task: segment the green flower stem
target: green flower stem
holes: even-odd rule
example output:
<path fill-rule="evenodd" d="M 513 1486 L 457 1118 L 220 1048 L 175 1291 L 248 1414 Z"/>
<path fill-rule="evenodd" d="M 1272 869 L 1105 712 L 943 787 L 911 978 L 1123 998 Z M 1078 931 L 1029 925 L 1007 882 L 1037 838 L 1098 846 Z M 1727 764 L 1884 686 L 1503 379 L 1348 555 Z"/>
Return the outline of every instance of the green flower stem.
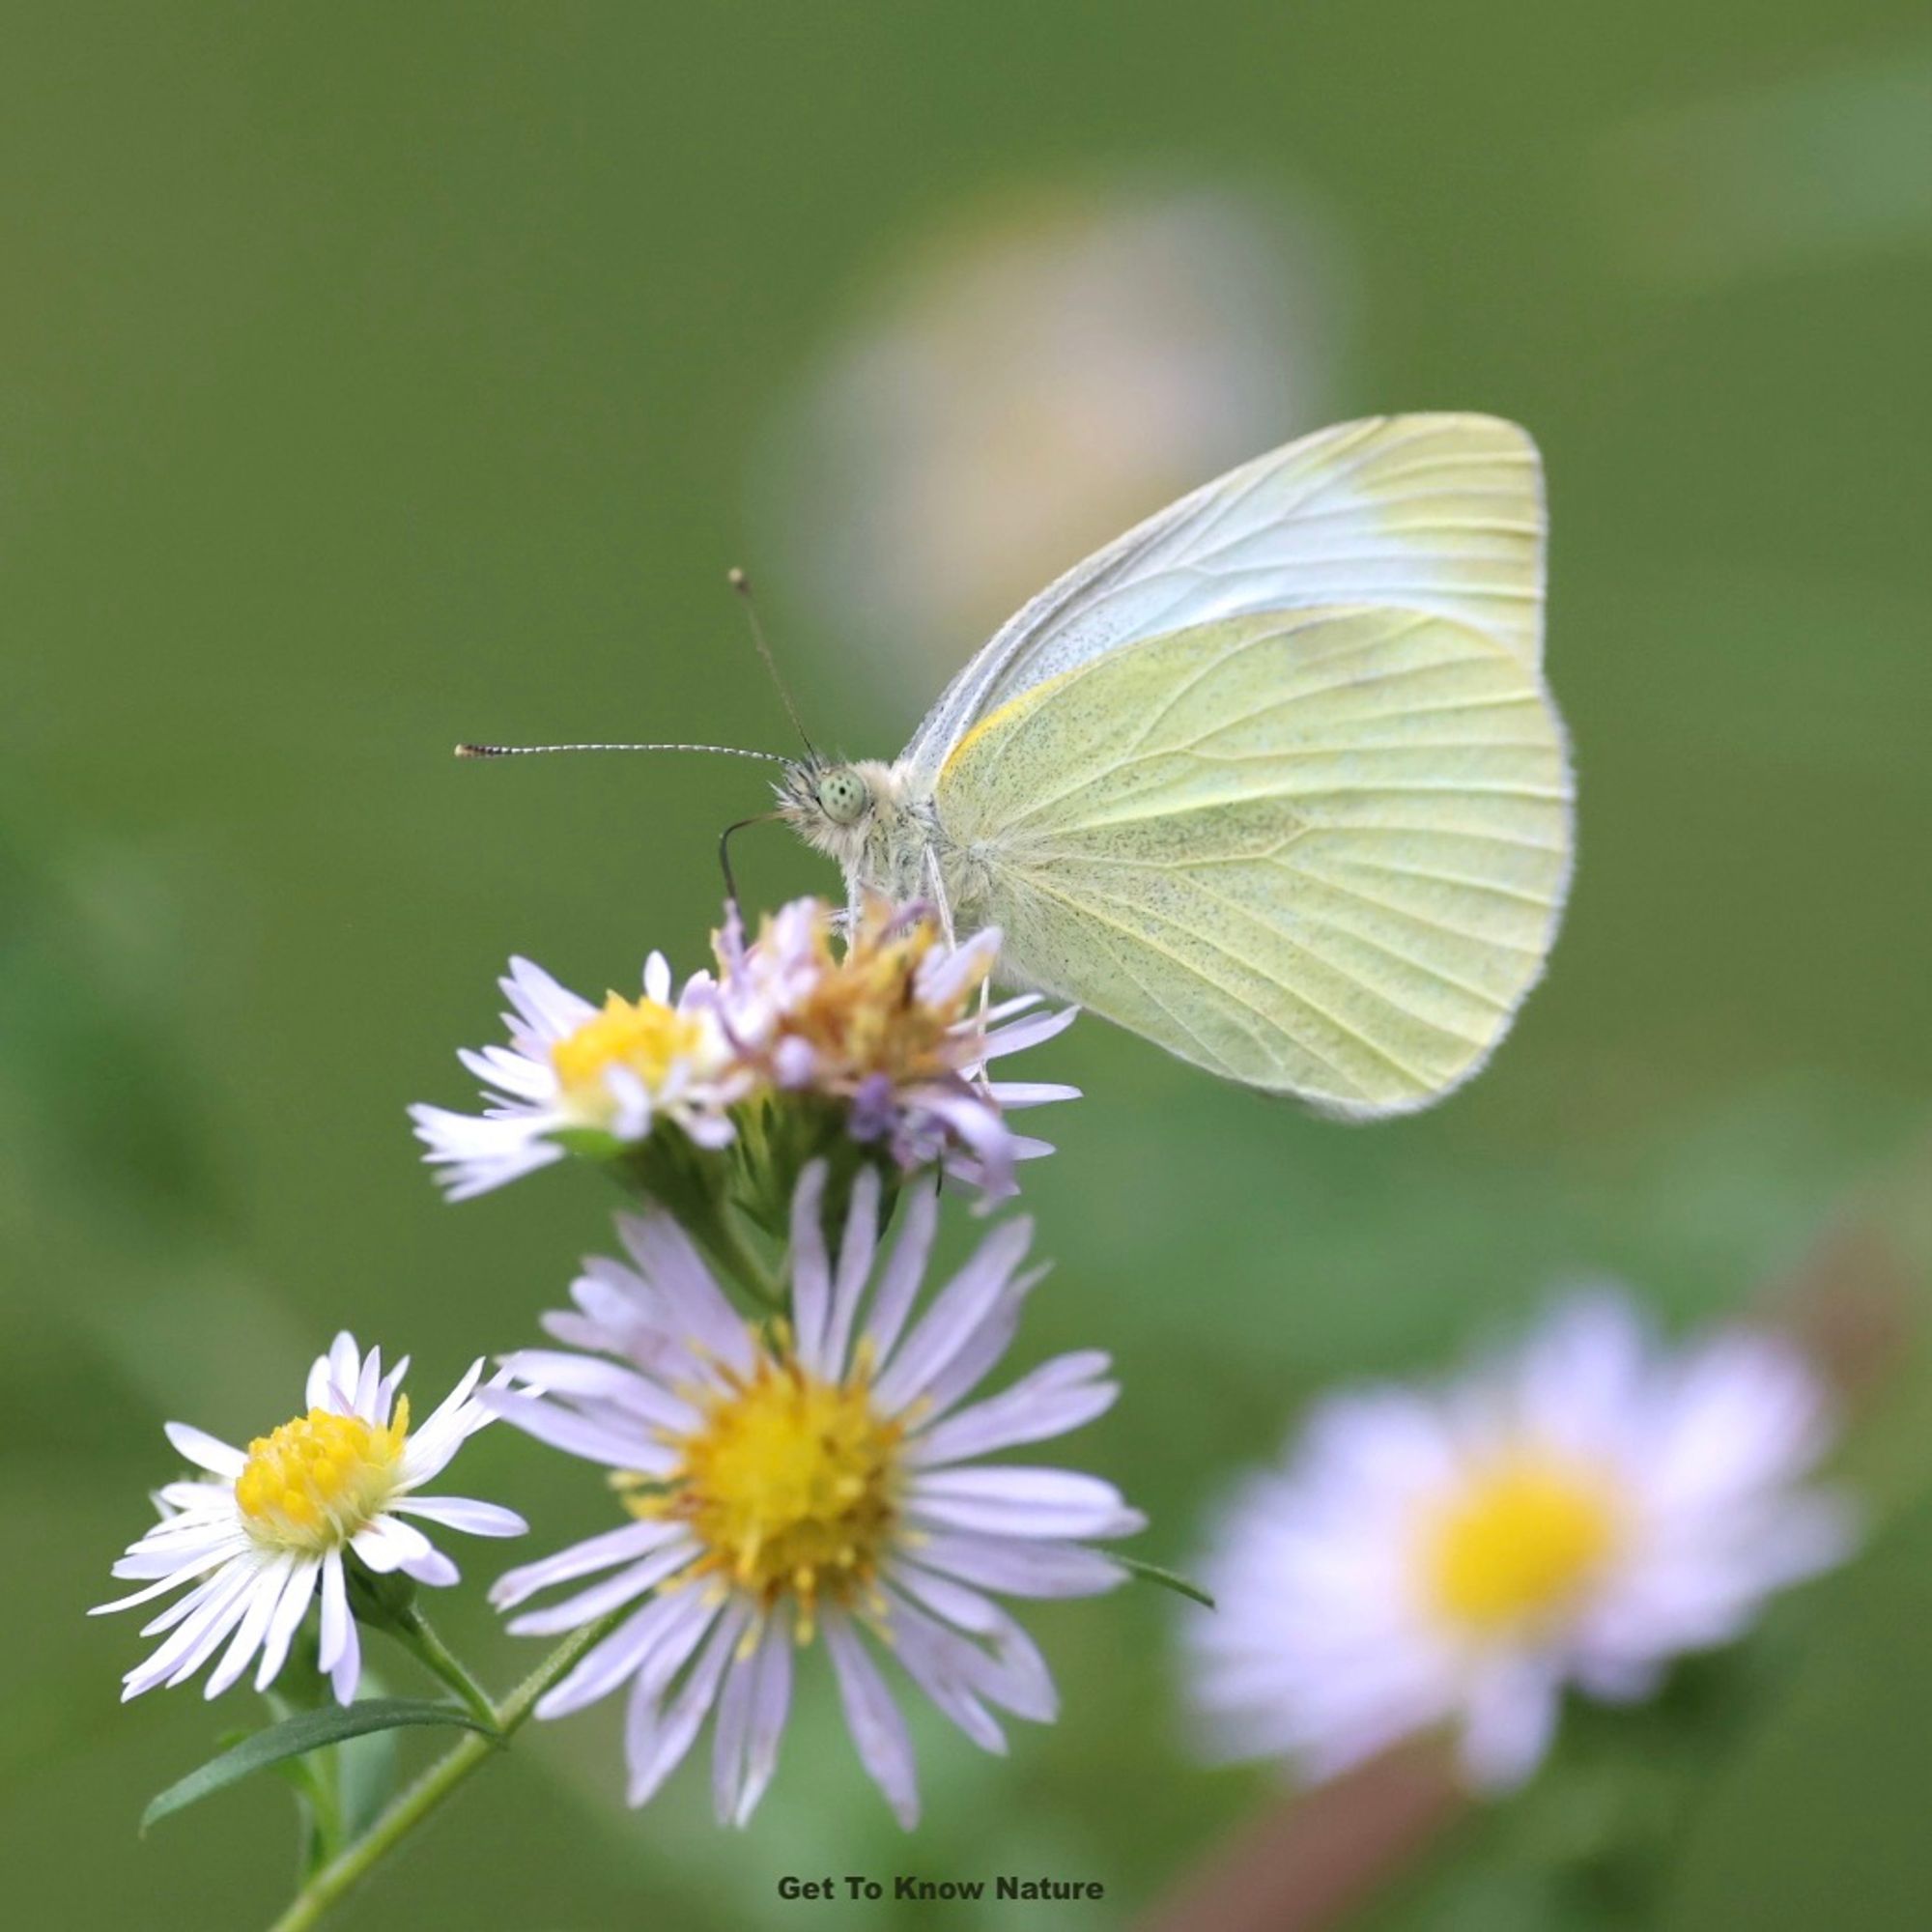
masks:
<path fill-rule="evenodd" d="M 394 1634 L 436 1675 L 455 1691 L 472 1714 L 493 1729 L 498 1728 L 499 1715 L 489 1695 L 440 1639 L 420 1608 L 412 1603 L 391 1629 Z"/>
<path fill-rule="evenodd" d="M 477 1690 L 495 1732 L 490 1737 L 469 1732 L 408 1789 L 398 1795 L 356 1841 L 325 1864 L 304 1885 L 283 1914 L 273 1922 L 270 1932 L 306 1932 L 383 1859 L 389 1855 L 527 1720 L 539 1697 L 626 1613 L 621 1610 L 573 1633 L 497 1705 Z"/>

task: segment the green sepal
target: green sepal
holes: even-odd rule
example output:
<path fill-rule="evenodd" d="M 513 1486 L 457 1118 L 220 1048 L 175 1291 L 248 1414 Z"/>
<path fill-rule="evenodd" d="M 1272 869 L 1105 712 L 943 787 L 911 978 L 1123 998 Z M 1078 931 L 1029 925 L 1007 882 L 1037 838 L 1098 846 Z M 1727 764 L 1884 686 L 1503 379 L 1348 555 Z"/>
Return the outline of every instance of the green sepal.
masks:
<path fill-rule="evenodd" d="M 407 1632 L 411 1627 L 417 1588 L 415 1580 L 400 1571 L 382 1573 L 373 1571 L 353 1556 L 345 1566 L 350 1608 L 358 1625 L 399 1633 Z"/>

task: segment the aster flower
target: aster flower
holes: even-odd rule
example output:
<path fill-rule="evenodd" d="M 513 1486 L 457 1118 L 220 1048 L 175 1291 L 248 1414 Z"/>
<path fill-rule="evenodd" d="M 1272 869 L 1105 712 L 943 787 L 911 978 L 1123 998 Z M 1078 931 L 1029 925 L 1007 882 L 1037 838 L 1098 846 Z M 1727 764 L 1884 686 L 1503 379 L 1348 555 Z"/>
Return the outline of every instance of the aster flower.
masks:
<path fill-rule="evenodd" d="M 835 939 L 836 915 L 821 898 L 796 899 L 766 920 L 756 942 L 747 944 L 733 909 L 717 939 L 720 1003 L 733 1040 L 779 1094 L 826 1096 L 842 1106 L 851 1136 L 885 1149 L 902 1171 L 939 1162 L 995 1195 L 1010 1192 L 1012 1161 L 1051 1151 L 1046 1144 L 1011 1134 L 1006 1112 L 1079 1094 L 1065 1085 L 989 1081 L 986 1064 L 1050 1038 L 1071 1023 L 1077 1009 L 1044 1010 L 1037 994 L 987 1005 L 984 994 L 999 954 L 1000 933 L 992 927 L 949 946 L 933 910 L 919 904 L 898 908 L 876 896 L 867 898 L 841 942 Z"/>
<path fill-rule="evenodd" d="M 1332 1397 L 1317 1406 L 1285 1468 L 1251 1480 L 1227 1511 L 1204 1571 L 1221 1610 L 1189 1626 L 1194 1697 L 1223 1755 L 1287 1757 L 1315 1778 L 1334 1774 L 1421 1728 L 1457 1726 L 1464 1771 L 1478 1786 L 1506 1787 L 1530 1774 L 1549 1747 L 1565 1685 L 1612 1702 L 1648 1696 L 1672 1656 L 1731 1642 L 1748 1628 L 1767 1595 L 1839 1561 L 1851 1546 L 1851 1513 L 1841 1497 L 1800 1485 L 1830 1441 L 1823 1388 L 1793 1347 L 1765 1333 L 1727 1331 L 1678 1352 L 1661 1350 L 1629 1302 L 1605 1291 L 1560 1305 L 1519 1351 L 1441 1389 L 1372 1388 Z"/>
<path fill-rule="evenodd" d="M 184 1683 L 227 1644 L 205 1685 L 210 1698 L 231 1686 L 252 1662 L 258 1690 L 278 1675 L 312 1599 L 321 1596 L 319 1662 L 340 1703 L 354 1700 L 361 1651 L 348 1593 L 347 1553 L 375 1573 L 397 1573 L 426 1585 L 457 1582 L 458 1570 L 408 1518 L 481 1536 L 510 1536 L 527 1529 L 520 1516 L 488 1502 L 416 1493 L 445 1468 L 467 1437 L 492 1419 L 474 1393 L 483 1363 L 475 1363 L 441 1405 L 412 1433 L 408 1395 L 399 1393 L 409 1358 L 384 1374 L 380 1349 L 363 1355 L 346 1331 L 309 1370 L 305 1412 L 239 1449 L 184 1423 L 165 1425 L 173 1447 L 208 1475 L 168 1483 L 155 1497 L 162 1520 L 112 1566 L 117 1577 L 150 1579 L 132 1595 L 94 1607 L 92 1615 L 123 1609 L 193 1585 L 142 1630 L 143 1636 L 172 1633 L 149 1658 L 125 1675 L 124 1701 L 156 1686 Z"/>
<path fill-rule="evenodd" d="M 1062 1435 L 1106 1410 L 1117 1393 L 1103 1353 L 1059 1356 L 988 1400 L 965 1402 L 1004 1354 L 1038 1271 L 1019 1272 L 1031 1232 L 1023 1220 L 999 1227 L 914 1321 L 938 1210 L 929 1189 L 908 1203 L 891 1258 L 874 1270 L 880 1175 L 861 1173 L 836 1258 L 819 1232 L 825 1167 L 814 1162 L 801 1179 L 792 1212 L 792 1325 L 746 1326 L 675 1222 L 661 1212 L 618 1221 L 635 1267 L 594 1260 L 573 1289 L 577 1309 L 545 1320 L 568 1350 L 527 1350 L 505 1361 L 523 1389 L 484 1395 L 497 1412 L 544 1441 L 608 1466 L 630 1521 L 505 1576 L 491 1594 L 506 1609 L 550 1586 L 598 1576 L 587 1588 L 511 1623 L 520 1634 L 559 1633 L 636 1605 L 537 1705 L 540 1717 L 561 1717 L 628 1685 L 629 1801 L 645 1803 L 687 1753 L 714 1709 L 714 1798 L 720 1820 L 746 1823 L 772 1778 L 788 1712 L 795 1649 L 823 1637 L 860 1758 L 908 1829 L 919 1808 L 906 1725 L 867 1639 L 884 1643 L 918 1689 L 984 1749 L 1006 1748 L 994 1707 L 1038 1722 L 1054 1718 L 1057 1695 L 1039 1652 L 989 1591 L 1014 1597 L 1080 1596 L 1112 1588 L 1123 1572 L 1087 1540 L 1130 1534 L 1144 1522 L 1104 1481 L 1062 1469 L 982 1463 L 991 1452 Z"/>
<path fill-rule="evenodd" d="M 527 959 L 514 958 L 499 984 L 513 1010 L 503 1015 L 511 1044 L 459 1052 L 461 1063 L 483 1083 L 488 1106 L 479 1118 L 420 1104 L 410 1110 L 430 1163 L 445 1169 L 444 1184 L 451 1200 L 470 1198 L 563 1157 L 571 1133 L 587 1134 L 614 1149 L 646 1141 L 659 1119 L 671 1120 L 697 1147 L 720 1148 L 733 1137 L 725 1108 L 750 1086 L 722 1029 L 709 979 L 697 975 L 675 999 L 668 961 L 654 952 L 645 967 L 641 996 L 633 1000 L 611 991 L 601 1009 L 571 992 Z"/>

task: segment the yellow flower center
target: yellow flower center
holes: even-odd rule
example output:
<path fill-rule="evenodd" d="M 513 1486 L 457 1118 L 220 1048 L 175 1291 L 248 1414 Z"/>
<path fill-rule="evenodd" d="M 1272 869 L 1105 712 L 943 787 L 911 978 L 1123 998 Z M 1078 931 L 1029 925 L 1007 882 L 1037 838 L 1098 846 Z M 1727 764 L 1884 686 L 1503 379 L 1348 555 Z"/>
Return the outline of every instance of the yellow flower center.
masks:
<path fill-rule="evenodd" d="M 777 1357 L 762 1351 L 751 1378 L 727 1377 L 727 1389 L 692 1396 L 707 1410 L 701 1426 L 681 1440 L 681 1463 L 666 1481 L 619 1478 L 634 1515 L 684 1520 L 706 1549 L 691 1575 L 709 1575 L 750 1594 L 767 1609 L 788 1595 L 797 1605 L 799 1641 L 810 1640 L 818 1602 L 876 1601 L 876 1574 L 895 1526 L 901 1420 L 878 1416 L 869 1390 L 869 1357 L 863 1348 L 852 1377 L 842 1384 L 823 1380 L 804 1369 L 783 1340 Z"/>
<path fill-rule="evenodd" d="M 260 1542 L 274 1548 L 319 1554 L 344 1544 L 378 1515 L 395 1489 L 409 1420 L 408 1397 L 402 1395 L 386 1427 L 317 1407 L 249 1443 L 247 1463 L 236 1480 L 235 1494 L 249 1532 Z"/>
<path fill-rule="evenodd" d="M 609 1069 L 620 1066 L 635 1074 L 652 1094 L 663 1086 L 675 1063 L 697 1052 L 703 1034 L 698 1019 L 645 996 L 632 1002 L 611 991 L 603 1009 L 551 1048 L 552 1061 L 569 1108 L 588 1123 L 605 1124 L 614 1112 L 616 1103 L 604 1078 Z"/>
<path fill-rule="evenodd" d="M 1490 1467 L 1426 1523 L 1421 1551 L 1424 1589 L 1432 1609 L 1464 1634 L 1481 1639 L 1514 1635 L 1546 1624 L 1573 1607 L 1613 1555 L 1622 1532 L 1617 1497 L 1603 1474 L 1569 1463 L 1524 1455 L 1503 1459 Z"/>

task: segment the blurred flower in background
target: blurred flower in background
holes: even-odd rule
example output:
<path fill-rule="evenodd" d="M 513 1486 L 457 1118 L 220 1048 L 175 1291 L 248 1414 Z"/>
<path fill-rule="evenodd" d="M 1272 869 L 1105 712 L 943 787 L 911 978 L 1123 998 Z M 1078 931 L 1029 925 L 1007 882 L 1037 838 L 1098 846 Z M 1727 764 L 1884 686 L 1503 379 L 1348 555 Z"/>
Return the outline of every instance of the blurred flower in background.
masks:
<path fill-rule="evenodd" d="M 492 1596 L 506 1608 L 552 1585 L 608 1572 L 584 1590 L 512 1622 L 520 1634 L 565 1633 L 638 1605 L 537 1706 L 539 1717 L 561 1717 L 628 1685 L 629 1800 L 642 1804 L 681 1762 L 715 1707 L 714 1799 L 720 1822 L 747 1823 L 773 1776 L 790 1704 L 793 1650 L 824 1635 L 858 1754 L 906 1828 L 918 1820 L 918 1792 L 907 1726 L 861 1632 L 882 1643 L 919 1689 L 983 1749 L 1004 1752 L 1004 1733 L 989 1705 L 1039 1722 L 1056 1717 L 1057 1694 L 1038 1650 L 986 1592 L 1041 1599 L 1110 1590 L 1125 1573 L 1088 1543 L 1136 1532 L 1145 1521 L 1105 1481 L 1065 1469 L 982 1463 L 993 1452 L 1060 1435 L 1105 1412 L 1117 1394 L 1105 1354 L 1083 1350 L 1053 1358 L 997 1396 L 962 1406 L 1008 1349 L 1040 1267 L 1022 1271 L 1031 1224 L 1012 1220 L 991 1233 L 916 1321 L 911 1320 L 936 1230 L 937 1197 L 925 1188 L 906 1206 L 897 1242 L 874 1280 L 881 1184 L 874 1169 L 860 1175 L 836 1256 L 820 1234 L 825 1167 L 814 1163 L 802 1178 L 792 1214 L 791 1321 L 748 1327 L 669 1216 L 623 1217 L 618 1224 L 636 1267 L 595 1261 L 574 1288 L 577 1310 L 549 1316 L 545 1326 L 574 1350 L 531 1350 L 506 1358 L 525 1391 L 490 1393 L 496 1411 L 540 1439 L 608 1467 L 630 1522 L 502 1577 Z"/>
<path fill-rule="evenodd" d="M 1156 182 L 1094 190 L 1041 191 L 972 204 L 890 269 L 805 383 L 768 463 L 764 494 L 782 574 L 812 596 L 819 620 L 839 641 L 858 644 L 904 701 L 923 706 L 980 639 L 1077 558 L 1214 473 L 1326 418 L 1348 274 L 1333 228 L 1307 206 L 1233 187 Z"/>
<path fill-rule="evenodd" d="M 1284 1469 L 1251 1479 L 1222 1519 L 1203 1577 L 1221 1608 L 1187 1625 L 1195 1702 L 1221 1755 L 1283 1757 L 1316 1779 L 1343 1771 L 1406 1735 L 1444 1723 L 1459 1727 L 1463 1770 L 1478 1786 L 1506 1787 L 1528 1776 L 1548 1748 L 1566 1684 L 1611 1702 L 1649 1696 L 1671 1657 L 1740 1637 L 1770 1593 L 1840 1561 L 1853 1541 L 1850 1507 L 1839 1495 L 1800 1486 L 1831 1441 L 1823 1386 L 1792 1345 L 1764 1332 L 1727 1331 L 1675 1352 L 1659 1348 L 1629 1300 L 1602 1292 L 1560 1304 L 1519 1350 L 1441 1388 L 1370 1387 L 1327 1399 L 1311 1415 Z"/>
<path fill-rule="evenodd" d="M 305 1412 L 240 1450 L 184 1423 L 169 1423 L 165 1432 L 177 1452 L 210 1475 L 169 1483 L 156 1494 L 162 1520 L 112 1566 L 117 1577 L 155 1579 L 128 1597 L 96 1607 L 95 1614 L 129 1607 L 193 1583 L 193 1588 L 142 1629 L 142 1635 L 173 1633 L 148 1659 L 126 1675 L 124 1700 L 160 1684 L 180 1685 L 228 1643 L 205 1687 L 212 1698 L 256 1662 L 255 1687 L 264 1690 L 277 1677 L 312 1601 L 321 1600 L 318 1663 L 341 1704 L 353 1701 L 360 1674 L 360 1648 L 351 1605 L 347 1555 L 374 1571 L 441 1587 L 458 1581 L 459 1572 L 406 1517 L 485 1537 L 520 1535 L 528 1525 L 511 1510 L 469 1498 L 418 1496 L 415 1492 L 441 1472 L 469 1436 L 493 1419 L 473 1396 L 483 1363 L 475 1362 L 443 1403 L 412 1433 L 409 1398 L 400 1392 L 410 1358 L 384 1374 L 380 1348 L 363 1355 L 346 1331 L 309 1370 Z"/>

